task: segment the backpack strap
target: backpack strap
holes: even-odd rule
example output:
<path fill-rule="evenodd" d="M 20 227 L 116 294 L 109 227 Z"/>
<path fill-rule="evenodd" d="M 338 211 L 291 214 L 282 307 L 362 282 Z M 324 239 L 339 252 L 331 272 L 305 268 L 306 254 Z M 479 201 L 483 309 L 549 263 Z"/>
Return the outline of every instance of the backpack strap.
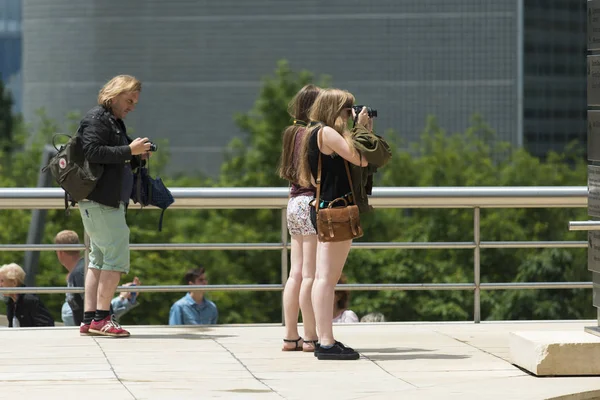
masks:
<path fill-rule="evenodd" d="M 71 208 L 75 206 L 77 203 L 69 194 L 65 189 L 64 203 L 65 201 L 65 214 L 66 216 L 70 216 L 71 212 Z"/>
<path fill-rule="evenodd" d="M 162 231 L 163 217 L 166 210 L 167 209 L 162 209 L 161 214 L 159 220 L 158 231 L 160 232 Z"/>
<path fill-rule="evenodd" d="M 54 148 L 57 152 L 61 150 L 60 149 L 56 144 L 56 138 L 61 136 L 66 137 L 71 140 L 72 136 L 67 134 L 61 133 L 57 133 L 53 135 L 52 140 L 52 144 Z M 77 134 L 79 131 L 78 129 Z M 62 149 L 62 146 L 61 147 Z"/>

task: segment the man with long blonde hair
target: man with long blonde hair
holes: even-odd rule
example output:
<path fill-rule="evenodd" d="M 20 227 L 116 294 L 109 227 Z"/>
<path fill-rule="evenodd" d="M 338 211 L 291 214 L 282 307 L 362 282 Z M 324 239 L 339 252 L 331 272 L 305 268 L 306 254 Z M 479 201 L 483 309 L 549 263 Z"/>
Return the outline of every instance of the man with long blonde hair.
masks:
<path fill-rule="evenodd" d="M 102 173 L 94 189 L 85 200 L 78 202 L 84 227 L 90 238 L 90 248 L 89 261 L 85 282 L 85 301 L 83 321 L 80 327 L 80 334 L 85 335 L 91 334 L 118 337 L 127 337 L 130 333 L 122 328 L 110 312 L 110 304 L 122 274 L 128 274 L 130 265 L 129 242 L 129 231 L 124 214 L 133 190 L 133 176 L 132 169 L 144 162 L 141 160 L 148 157 L 151 144 L 147 138 L 129 139 L 123 119 L 137 106 L 141 89 L 141 82 L 131 75 L 120 75 L 113 78 L 104 85 L 98 94 L 98 105 L 91 109 L 82 120 L 78 132 L 82 140 L 85 157 L 90 164 L 94 164 Z"/>

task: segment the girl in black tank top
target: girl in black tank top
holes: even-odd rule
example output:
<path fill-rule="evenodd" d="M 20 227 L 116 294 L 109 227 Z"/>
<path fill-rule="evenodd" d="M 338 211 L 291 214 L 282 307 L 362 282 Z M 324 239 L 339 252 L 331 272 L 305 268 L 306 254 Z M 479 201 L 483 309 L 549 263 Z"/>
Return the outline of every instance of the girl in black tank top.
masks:
<path fill-rule="evenodd" d="M 328 202 L 340 197 L 347 196 L 352 193 L 346 172 L 345 159 L 334 153 L 327 155 L 320 152 L 318 145 L 318 129 L 314 129 L 310 134 L 309 142 L 308 157 L 312 176 L 317 180 L 318 172 L 318 160 L 320 155 L 322 158 L 321 184 L 321 190 L 320 194 L 321 200 L 325 202 L 320 208 L 324 208 Z"/>
<path fill-rule="evenodd" d="M 321 121 L 309 126 L 310 131 L 306 147 L 305 167 L 300 169 L 301 174 L 311 175 L 315 182 L 318 177 L 318 161 L 321 156 L 321 173 L 320 188 L 321 208 L 326 207 L 330 201 L 344 196 L 348 201 L 352 191 L 348 180 L 345 162 L 347 161 L 356 165 L 366 166 L 366 162 L 354 147 L 346 132 L 348 120 L 353 114 L 354 97 L 349 92 L 337 89 L 326 89 L 321 91 L 311 109 L 309 116 L 311 121 Z M 316 272 L 312 297 L 319 341 L 315 355 L 320 360 L 355 360 L 359 358 L 359 353 L 335 340 L 332 325 L 335 295 L 335 287 L 340 277 L 351 246 L 352 240 L 338 242 L 318 242 Z M 359 113 L 357 122 L 366 127 L 370 126 L 369 118 L 365 108 Z M 316 226 L 316 208 L 311 207 L 311 218 Z"/>

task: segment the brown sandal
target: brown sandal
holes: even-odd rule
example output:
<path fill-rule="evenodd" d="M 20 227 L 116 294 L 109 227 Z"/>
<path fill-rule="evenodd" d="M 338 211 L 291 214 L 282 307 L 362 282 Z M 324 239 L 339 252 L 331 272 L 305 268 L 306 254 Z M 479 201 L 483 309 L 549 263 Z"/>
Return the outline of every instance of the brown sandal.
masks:
<path fill-rule="evenodd" d="M 301 351 L 303 350 L 303 346 L 299 344 L 300 341 L 304 341 L 303 340 L 300 336 L 297 340 L 285 339 L 282 340 L 286 343 L 295 343 L 296 346 L 294 348 L 290 348 L 282 347 L 282 351 Z"/>
<path fill-rule="evenodd" d="M 304 340 L 304 344 L 308 345 L 312 347 L 311 349 L 303 347 L 303 352 L 314 352 L 316 349 L 318 344 L 318 340 Z"/>

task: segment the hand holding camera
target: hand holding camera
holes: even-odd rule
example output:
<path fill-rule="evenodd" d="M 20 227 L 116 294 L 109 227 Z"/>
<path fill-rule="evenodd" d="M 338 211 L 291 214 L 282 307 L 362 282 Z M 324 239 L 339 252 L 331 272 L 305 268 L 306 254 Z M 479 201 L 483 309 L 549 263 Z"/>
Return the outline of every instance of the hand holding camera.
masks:
<path fill-rule="evenodd" d="M 356 105 L 358 106 L 353 106 L 354 122 L 355 125 L 358 124 L 363 126 L 371 132 L 373 128 L 373 118 L 377 116 L 377 110 L 370 107 L 361 105 Z"/>
<path fill-rule="evenodd" d="M 157 151 L 157 145 L 153 143 L 147 138 L 140 138 L 138 137 L 130 143 L 129 148 L 130 146 L 132 155 L 139 155 L 144 154 L 148 152 L 153 152 Z"/>
<path fill-rule="evenodd" d="M 355 113 L 360 114 L 361 112 L 365 112 L 368 116 L 369 118 L 373 118 L 377 117 L 378 113 L 377 110 L 372 108 L 368 106 L 360 105 L 355 105 L 357 106 L 353 106 Z"/>

